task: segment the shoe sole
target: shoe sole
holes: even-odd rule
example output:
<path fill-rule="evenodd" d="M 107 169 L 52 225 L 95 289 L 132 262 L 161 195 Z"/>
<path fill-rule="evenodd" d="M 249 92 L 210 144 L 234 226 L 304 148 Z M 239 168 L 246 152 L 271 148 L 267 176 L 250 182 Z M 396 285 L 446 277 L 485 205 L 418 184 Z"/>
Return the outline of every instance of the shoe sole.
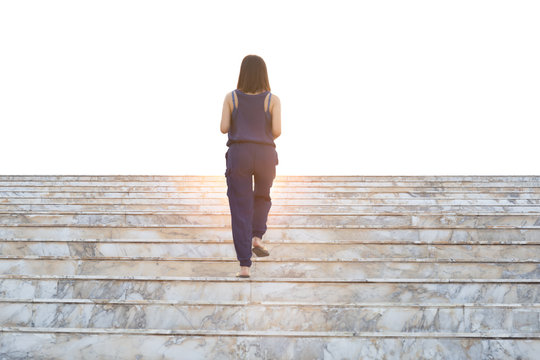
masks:
<path fill-rule="evenodd" d="M 254 253 L 259 257 L 264 257 L 269 256 L 269 252 L 261 247 L 253 247 L 252 249 L 253 253 Z"/>

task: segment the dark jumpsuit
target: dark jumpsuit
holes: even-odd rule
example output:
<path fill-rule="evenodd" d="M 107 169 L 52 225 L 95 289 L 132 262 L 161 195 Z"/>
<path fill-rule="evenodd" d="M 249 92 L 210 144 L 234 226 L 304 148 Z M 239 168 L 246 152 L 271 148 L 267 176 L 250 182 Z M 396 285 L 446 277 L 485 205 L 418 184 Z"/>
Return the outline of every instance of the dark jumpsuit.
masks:
<path fill-rule="evenodd" d="M 237 256 L 241 266 L 251 266 L 252 246 L 252 237 L 256 236 L 262 238 L 267 229 L 266 223 L 271 204 L 270 189 L 276 174 L 276 166 L 278 162 L 278 156 L 272 133 L 272 118 L 269 111 L 271 92 L 269 96 L 267 109 L 264 108 L 264 100 L 269 91 L 258 94 L 247 94 L 237 89 L 233 91 L 233 108 L 227 144 L 229 148 L 225 154 L 226 164 L 227 195 L 229 200 L 233 241 Z M 235 101 L 234 92 L 239 100 L 237 105 Z"/>

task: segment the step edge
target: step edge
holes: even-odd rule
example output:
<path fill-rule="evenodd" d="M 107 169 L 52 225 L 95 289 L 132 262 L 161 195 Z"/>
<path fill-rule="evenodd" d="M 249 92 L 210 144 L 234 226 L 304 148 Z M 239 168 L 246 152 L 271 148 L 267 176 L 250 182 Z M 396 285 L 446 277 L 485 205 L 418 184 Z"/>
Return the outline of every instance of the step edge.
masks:
<path fill-rule="evenodd" d="M 395 263 L 419 263 L 458 264 L 512 264 L 516 263 L 523 264 L 536 264 L 540 263 L 540 259 L 512 259 L 496 260 L 437 258 L 359 258 L 351 259 L 329 258 L 259 258 L 253 257 L 252 262 L 271 263 L 286 263 L 295 262 L 318 263 L 386 263 L 390 262 Z M 0 255 L 0 260 L 29 261 L 45 261 L 50 260 L 67 261 L 101 261 L 108 262 L 113 261 L 124 262 L 128 261 L 141 262 L 151 262 L 162 261 L 167 262 L 171 261 L 186 262 L 199 262 L 236 263 L 238 260 L 234 257 L 206 257 L 202 258 L 192 257 L 126 257 L 119 256 L 117 257 L 105 256 L 101 257 L 95 256 L 89 257 L 67 256 L 42 256 L 38 255 L 34 256 L 28 255 L 24 256 L 8 255 Z"/>
<path fill-rule="evenodd" d="M 120 276 L 98 275 L 39 275 L 17 274 L 0 274 L 0 279 L 23 280 L 73 280 L 122 281 L 158 281 L 162 282 L 166 281 L 189 282 L 214 282 L 218 283 L 225 282 L 256 283 L 321 283 L 344 284 L 381 283 L 403 284 L 401 283 L 426 284 L 508 284 L 540 284 L 540 279 L 502 279 L 498 278 L 494 279 L 453 279 L 431 278 L 427 279 L 411 278 L 404 279 L 384 278 L 339 279 L 335 278 L 275 278 L 253 277 L 246 279 L 240 279 L 233 276 L 227 277 L 190 277 L 168 276 Z"/>
<path fill-rule="evenodd" d="M 46 298 L 0 298 L 0 303 L 25 304 L 70 304 L 93 305 L 120 305 L 124 306 L 128 305 L 183 306 L 222 306 L 241 307 L 245 306 L 258 307 L 262 306 L 269 307 L 310 307 L 333 308 L 442 308 L 473 308 L 484 309 L 488 308 L 531 309 L 540 309 L 540 303 L 435 303 L 393 303 L 389 302 L 379 303 L 340 303 L 294 302 L 263 302 L 243 301 L 209 302 L 194 300 L 190 301 L 184 300 L 128 300 L 94 299 L 78 299 L 74 298 L 70 299 Z"/>
<path fill-rule="evenodd" d="M 173 330 L 151 329 L 129 329 L 107 328 L 57 328 L 27 327 L 0 327 L 0 333 L 67 333 L 71 334 L 76 333 L 80 334 L 133 335 L 165 335 L 188 336 L 231 336 L 254 337 L 333 337 L 392 338 L 461 338 L 492 339 L 523 339 L 540 340 L 540 333 L 536 332 L 526 333 L 522 332 L 518 333 L 496 332 L 460 333 L 408 332 L 365 332 L 343 331 L 322 332 L 304 331 L 267 331 L 201 330 Z"/>

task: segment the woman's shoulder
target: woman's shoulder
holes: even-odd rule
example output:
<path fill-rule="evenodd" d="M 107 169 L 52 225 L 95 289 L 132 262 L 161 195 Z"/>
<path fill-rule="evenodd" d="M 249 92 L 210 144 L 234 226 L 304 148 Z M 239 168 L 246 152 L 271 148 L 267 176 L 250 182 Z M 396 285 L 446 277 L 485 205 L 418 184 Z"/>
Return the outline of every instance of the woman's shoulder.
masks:
<path fill-rule="evenodd" d="M 235 102 L 237 98 L 236 91 L 237 90 L 235 90 L 227 92 L 225 96 L 225 100 L 226 102 L 230 102 L 232 105 L 233 93 L 235 97 Z"/>
<path fill-rule="evenodd" d="M 225 101 L 230 102 L 232 103 L 233 97 L 234 94 L 234 100 L 237 101 L 238 97 L 237 93 L 237 89 L 233 89 L 235 90 L 229 91 L 227 92 L 225 96 Z M 271 91 L 268 91 L 268 93 L 265 97 L 265 99 L 267 99 L 271 96 L 271 102 L 274 103 L 279 103 L 280 99 L 278 95 Z"/>
<path fill-rule="evenodd" d="M 280 100 L 279 96 L 278 96 L 272 92 L 271 93 L 271 104 L 280 104 Z"/>
<path fill-rule="evenodd" d="M 227 92 L 226 95 L 227 96 L 231 97 L 233 93 L 237 94 L 238 93 L 249 95 L 258 95 L 264 93 L 262 92 L 256 93 L 254 93 L 244 92 L 238 89 L 234 89 L 234 90 Z M 271 95 L 273 96 L 277 96 L 274 92 L 270 91 L 265 91 L 263 92 L 269 93 L 273 94 Z"/>

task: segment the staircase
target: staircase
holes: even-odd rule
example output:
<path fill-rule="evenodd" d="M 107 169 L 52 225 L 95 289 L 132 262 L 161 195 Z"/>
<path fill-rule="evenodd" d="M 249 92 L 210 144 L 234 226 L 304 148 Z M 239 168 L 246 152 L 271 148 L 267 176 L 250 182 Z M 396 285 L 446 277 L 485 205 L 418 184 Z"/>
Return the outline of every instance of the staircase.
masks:
<path fill-rule="evenodd" d="M 233 248 L 225 176 L 5 176 L 0 176 L 0 359 L 461 359 L 540 359 L 540 176 L 446 176 L 442 177 L 278 176 L 271 191 L 272 202 L 265 241 L 271 257 L 253 259 L 250 279 L 236 279 L 239 265 Z"/>

